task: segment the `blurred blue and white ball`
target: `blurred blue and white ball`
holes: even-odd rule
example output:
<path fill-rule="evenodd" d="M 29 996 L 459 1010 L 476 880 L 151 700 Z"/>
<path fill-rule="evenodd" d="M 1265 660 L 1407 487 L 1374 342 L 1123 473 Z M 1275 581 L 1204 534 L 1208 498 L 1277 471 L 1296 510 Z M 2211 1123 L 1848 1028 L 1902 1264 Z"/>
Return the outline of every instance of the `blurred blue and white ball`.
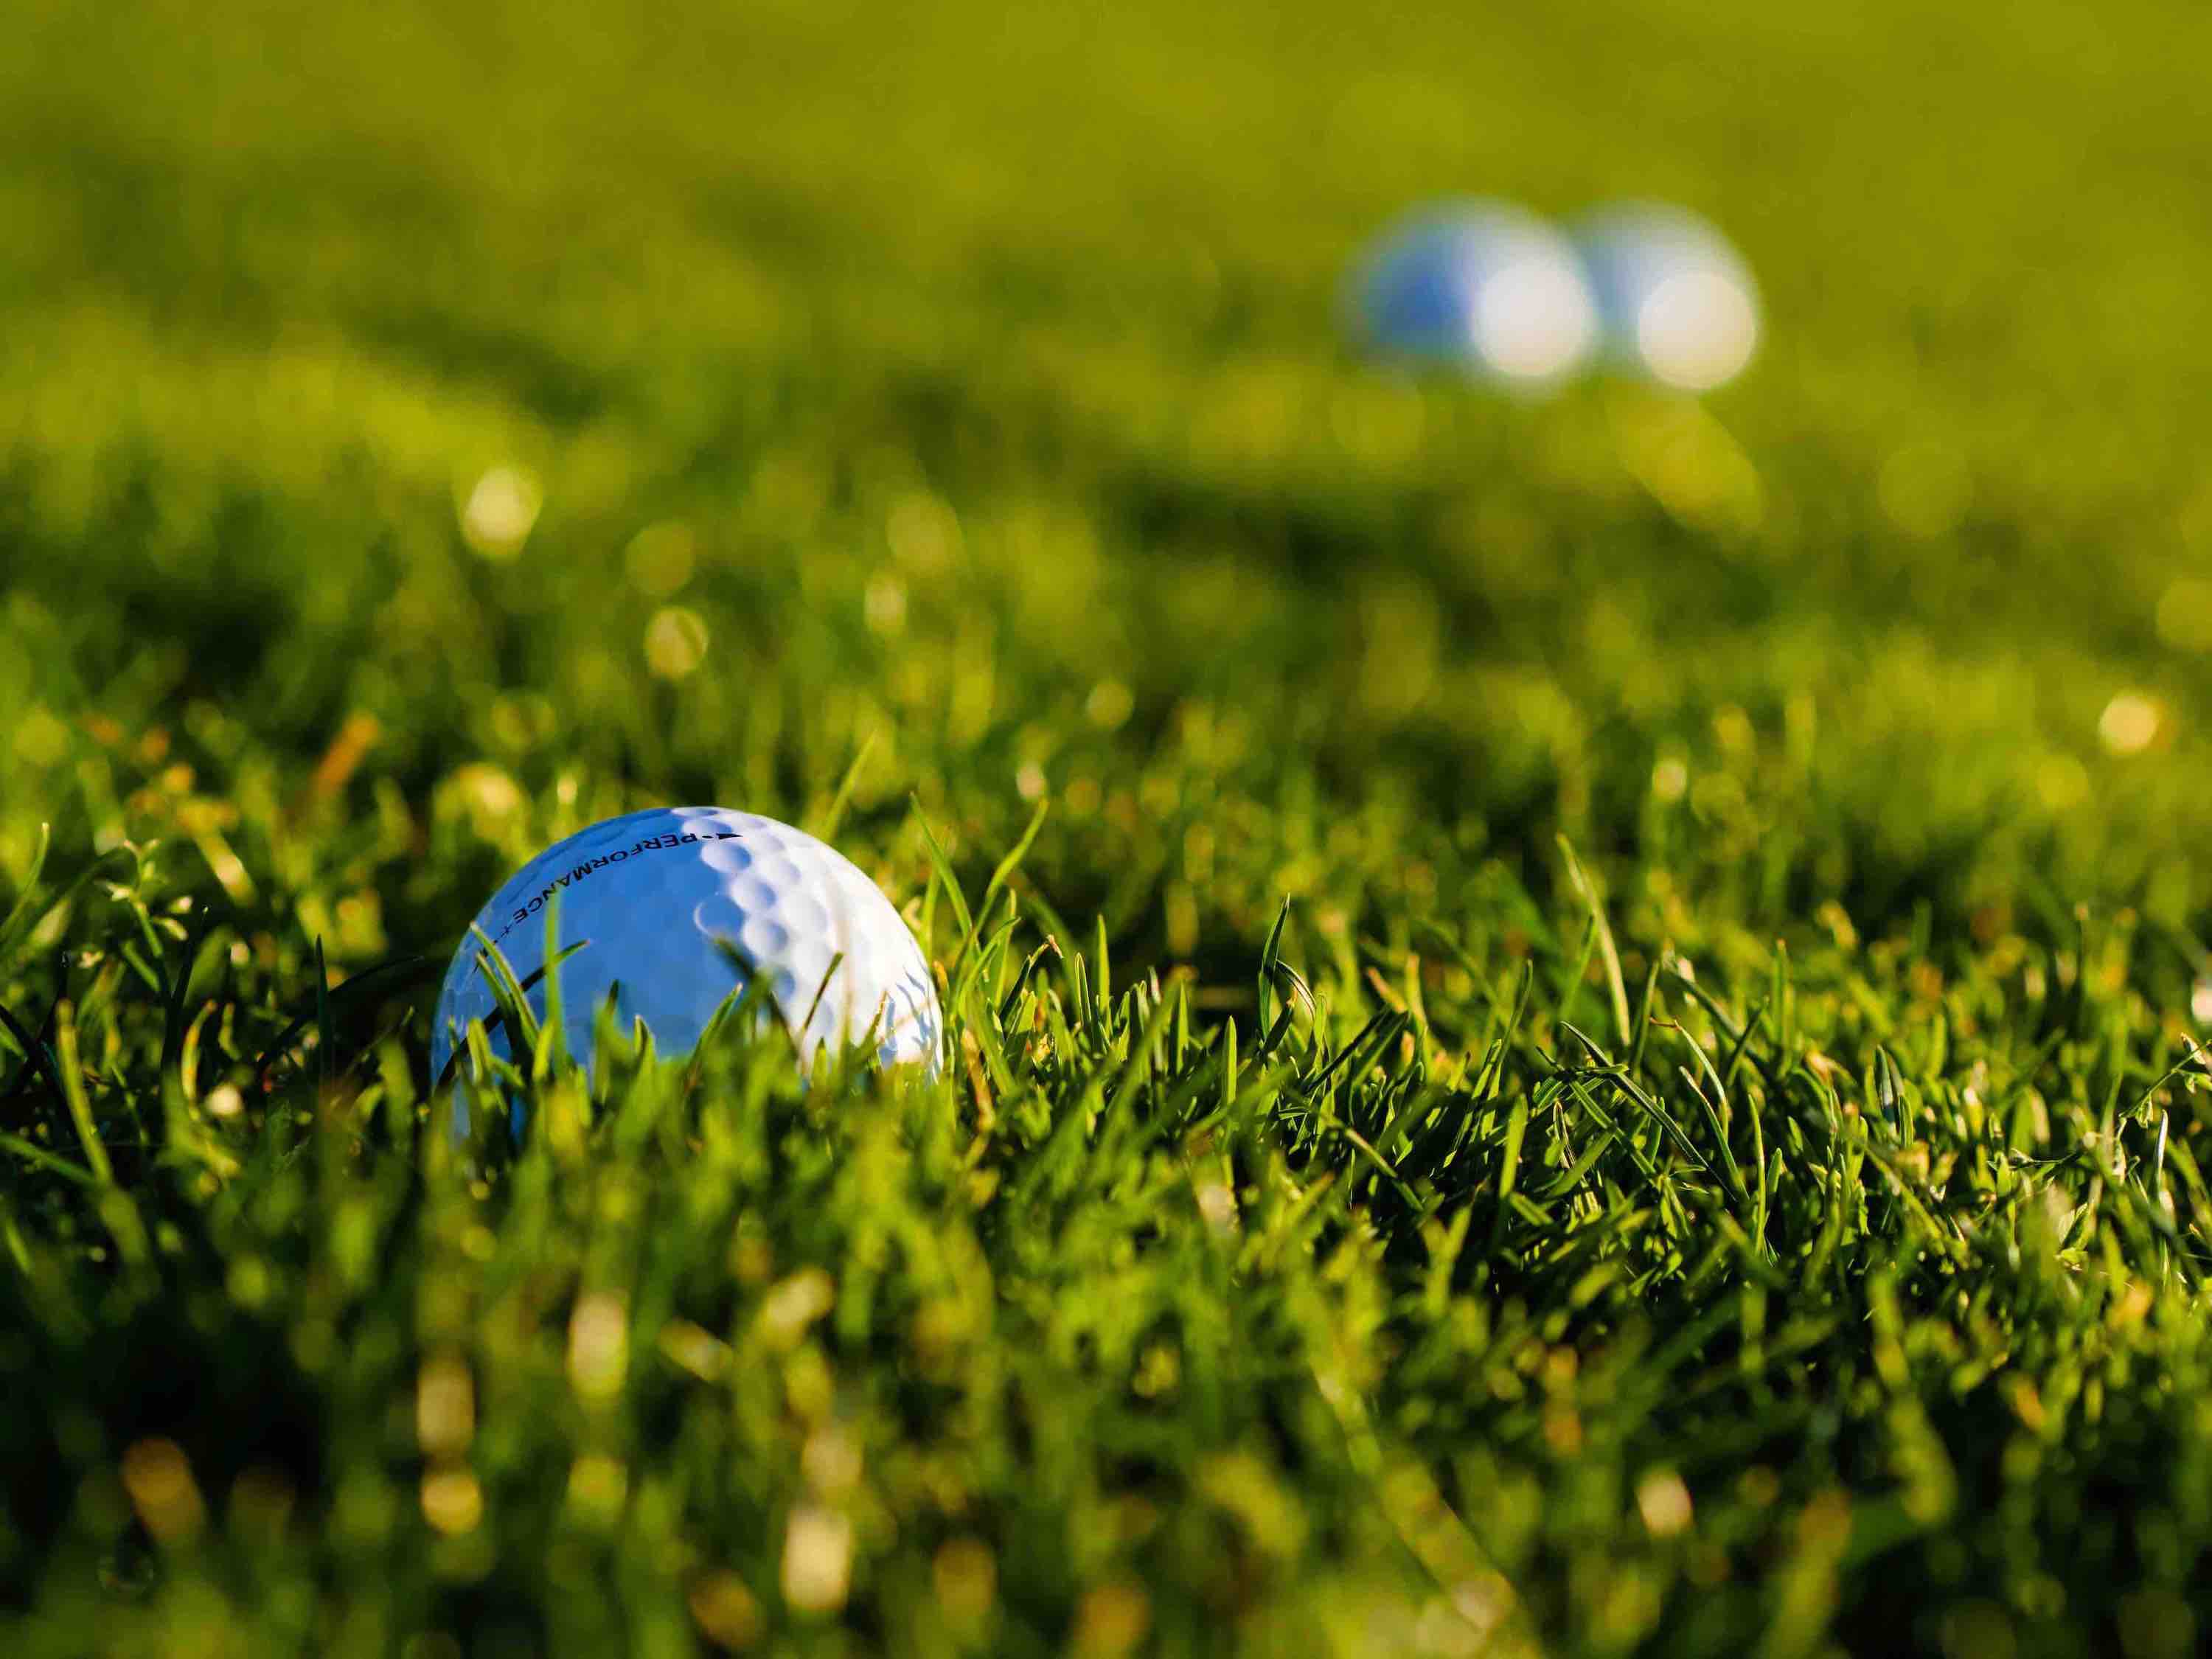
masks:
<path fill-rule="evenodd" d="M 1700 392 L 1722 386 L 1741 373 L 1755 355 L 1762 330 L 1758 291 L 1745 261 L 1717 230 L 1694 214 L 1661 204 L 1623 204 L 1595 210 L 1577 222 L 1572 232 L 1601 317 L 1605 356 L 1632 371 L 1675 389 Z"/>
<path fill-rule="evenodd" d="M 1580 368 L 1597 344 L 1599 319 L 1594 298 L 1572 245 L 1542 220 L 1508 203 L 1472 199 L 1433 209 L 1401 222 L 1382 235 L 1354 273 L 1350 299 L 1355 328 L 1370 346 L 1385 355 L 1454 363 L 1487 380 L 1534 388 L 1547 385 Z"/>

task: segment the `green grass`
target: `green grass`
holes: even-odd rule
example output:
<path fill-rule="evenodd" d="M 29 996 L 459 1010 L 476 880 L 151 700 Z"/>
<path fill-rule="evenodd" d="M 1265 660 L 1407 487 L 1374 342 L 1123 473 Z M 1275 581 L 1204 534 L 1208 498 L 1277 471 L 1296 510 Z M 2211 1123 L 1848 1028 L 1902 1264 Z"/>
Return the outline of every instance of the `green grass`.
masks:
<path fill-rule="evenodd" d="M 29 9 L 0 58 L 0 1594 L 9 1655 L 830 1653 L 2187 1654 L 2212 1580 L 2212 1081 L 2195 1047 L 2210 983 L 2211 335 L 2202 327 L 2204 18 L 2150 4 L 1786 12 L 1718 4 L 1371 15 L 1342 6 L 665 9 L 645 28 L 585 5 Z M 944 1080 L 793 1079 L 787 1050 L 732 1038 L 690 1066 L 546 1079 L 522 1140 L 454 1144 L 424 1079 L 431 982 L 492 886 L 547 841 L 632 805 L 710 799 L 825 828 L 905 906 L 945 976 L 954 1059 Z M 1562 211 L 1625 194 L 1680 198 L 1735 234 L 1765 284 L 1773 335 L 1753 374 L 1700 405 L 1608 382 L 1533 404 L 1374 373 L 1343 349 L 1334 309 L 1347 252 L 1412 200 L 1471 190 Z"/>

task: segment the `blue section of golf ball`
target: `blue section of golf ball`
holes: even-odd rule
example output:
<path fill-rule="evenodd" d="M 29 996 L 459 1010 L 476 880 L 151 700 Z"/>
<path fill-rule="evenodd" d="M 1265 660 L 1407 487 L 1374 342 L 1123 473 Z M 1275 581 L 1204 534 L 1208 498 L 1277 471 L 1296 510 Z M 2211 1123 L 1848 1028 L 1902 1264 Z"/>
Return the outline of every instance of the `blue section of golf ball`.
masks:
<path fill-rule="evenodd" d="M 756 814 L 700 806 L 646 810 L 598 823 L 558 842 L 513 876 L 483 909 L 456 954 L 441 989 L 432 1042 L 432 1079 L 441 1080 L 472 1019 L 490 1022 L 498 1006 L 483 959 L 487 941 L 526 985 L 545 967 L 549 906 L 556 916 L 558 974 L 563 1031 L 570 1054 L 589 1064 L 599 1010 L 611 997 L 622 1027 L 641 1018 L 665 1054 L 693 1048 L 726 1000 L 757 975 L 805 1060 L 823 1047 L 871 1042 L 879 1063 L 937 1066 L 943 1021 L 927 959 L 896 909 L 869 878 L 835 849 L 800 830 Z M 541 1020 L 548 1005 L 542 975 L 525 996 Z"/>
<path fill-rule="evenodd" d="M 1587 270 L 1601 320 L 1604 353 L 1613 362 L 1662 383 L 1686 390 L 1707 390 L 1734 378 L 1747 366 L 1759 343 L 1761 321 L 1758 289 L 1746 262 L 1718 230 L 1693 213 L 1662 204 L 1620 204 L 1593 211 L 1573 226 L 1573 240 Z"/>
<path fill-rule="evenodd" d="M 1545 384 L 1579 368 L 1596 340 L 1595 307 L 1572 246 L 1543 221 L 1509 204 L 1478 200 L 1454 204 L 1412 216 L 1383 234 L 1354 273 L 1349 299 L 1354 327 L 1370 346 L 1383 354 L 1446 362 L 1504 383 Z"/>

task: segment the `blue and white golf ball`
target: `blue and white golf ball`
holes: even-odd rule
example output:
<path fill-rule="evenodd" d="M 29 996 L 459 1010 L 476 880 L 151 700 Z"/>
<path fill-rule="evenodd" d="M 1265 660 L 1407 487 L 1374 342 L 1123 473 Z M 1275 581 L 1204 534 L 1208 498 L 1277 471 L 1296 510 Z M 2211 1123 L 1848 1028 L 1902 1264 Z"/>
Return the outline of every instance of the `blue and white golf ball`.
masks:
<path fill-rule="evenodd" d="M 1473 199 L 1429 210 L 1402 222 L 1384 234 L 1354 273 L 1349 299 L 1356 329 L 1371 347 L 1382 354 L 1454 363 L 1489 381 L 1531 387 L 1547 386 L 1580 367 L 1597 343 L 1596 305 L 1571 244 L 1541 219 L 1510 204 Z"/>
<path fill-rule="evenodd" d="M 1574 240 L 1587 270 L 1602 324 L 1604 353 L 1613 362 L 1636 374 L 1680 391 L 1705 392 L 1733 380 L 1750 364 L 1760 341 L 1761 320 L 1759 293 L 1747 264 L 1723 235 L 1702 218 L 1678 208 L 1652 204 L 1626 204 L 1597 210 L 1574 226 Z"/>
<path fill-rule="evenodd" d="M 539 1018 L 544 1018 L 548 908 L 554 908 L 562 1023 L 569 1054 L 589 1064 L 600 1008 L 611 999 L 620 1030 L 641 1021 L 664 1054 L 692 1048 L 727 1000 L 757 978 L 806 1063 L 821 1049 L 866 1044 L 879 1063 L 938 1066 L 943 1021 L 928 963 L 913 935 L 884 893 L 848 859 L 813 836 L 763 816 L 706 805 L 647 810 L 604 821 L 562 841 L 525 866 L 489 901 L 455 955 L 439 995 L 432 1048 L 433 1079 L 442 1079 L 472 1020 L 491 1022 L 498 1008 L 485 958 L 489 944 L 506 962 Z"/>

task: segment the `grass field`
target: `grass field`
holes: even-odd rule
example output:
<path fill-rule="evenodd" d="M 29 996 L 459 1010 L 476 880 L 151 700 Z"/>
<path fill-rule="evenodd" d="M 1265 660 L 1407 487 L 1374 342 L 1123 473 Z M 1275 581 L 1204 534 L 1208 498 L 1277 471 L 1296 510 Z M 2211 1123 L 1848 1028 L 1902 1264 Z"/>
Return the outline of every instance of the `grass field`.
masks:
<path fill-rule="evenodd" d="M 2212 485 L 2203 76 L 2212 15 L 2161 5 L 1543 8 L 668 6 L 635 27 L 604 5 L 32 5 L 0 55 L 0 1645 L 8 1655 L 1212 1654 L 2188 1655 L 2212 1581 L 2212 1085 L 2196 1036 L 2212 1014 Z M 557 835 L 636 805 L 743 805 L 828 831 L 903 905 L 944 975 L 954 1057 L 945 1080 L 793 1079 L 787 1048 L 732 1039 L 690 1069 L 544 1079 L 522 1142 L 453 1143 L 425 1079 L 431 991 L 466 921 L 505 873 Z M 1334 307 L 1349 251 L 1411 201 L 1469 191 L 1565 212 L 1607 197 L 1669 196 L 1728 227 L 1761 276 L 1773 332 L 1752 375 L 1700 404 L 1604 381 L 1536 404 L 1375 372 L 1345 350 Z"/>

